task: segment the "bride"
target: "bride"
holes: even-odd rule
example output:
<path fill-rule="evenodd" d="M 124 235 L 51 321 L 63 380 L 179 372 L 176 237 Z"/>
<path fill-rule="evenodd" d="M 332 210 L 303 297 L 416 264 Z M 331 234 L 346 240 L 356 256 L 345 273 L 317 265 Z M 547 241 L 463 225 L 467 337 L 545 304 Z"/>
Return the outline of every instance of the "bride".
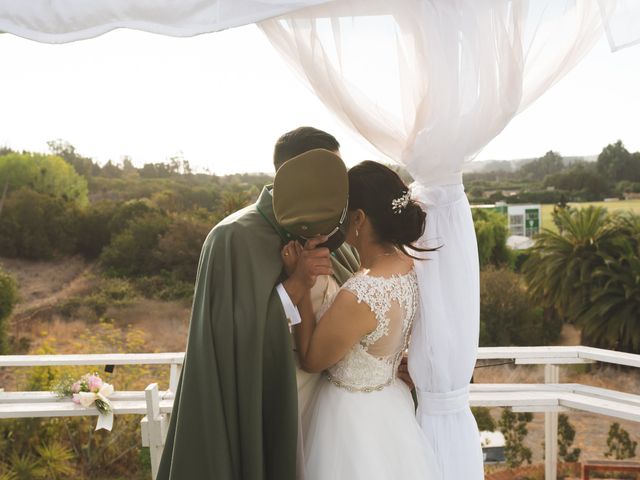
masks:
<path fill-rule="evenodd" d="M 409 388 L 396 376 L 399 363 L 407 347 L 418 304 L 418 287 L 412 259 L 407 250 L 422 235 L 425 225 L 425 212 L 409 198 L 408 189 L 396 173 L 377 162 L 366 161 L 349 170 L 349 227 L 346 240 L 359 252 L 362 269 L 346 282 L 316 320 L 308 294 L 297 304 L 303 321 L 293 329 L 301 366 L 308 372 L 324 372 L 328 381 L 320 386 L 305 423 L 305 480 L 438 480 L 440 475 L 430 443 L 418 425 Z M 300 256 L 325 241 L 326 236 L 307 241 L 304 248 L 295 241 L 283 247 L 282 257 L 286 270 L 292 273 Z"/>

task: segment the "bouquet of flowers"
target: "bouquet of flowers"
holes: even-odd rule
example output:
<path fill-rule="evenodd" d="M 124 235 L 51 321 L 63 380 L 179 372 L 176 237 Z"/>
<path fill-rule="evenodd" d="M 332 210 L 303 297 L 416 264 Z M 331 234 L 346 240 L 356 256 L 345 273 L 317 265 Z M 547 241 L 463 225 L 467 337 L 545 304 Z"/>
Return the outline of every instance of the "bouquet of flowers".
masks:
<path fill-rule="evenodd" d="M 55 387 L 54 392 L 60 397 L 72 397 L 74 403 L 87 407 L 95 406 L 99 413 L 96 430 L 102 429 L 111 430 L 113 422 L 113 416 L 112 405 L 108 398 L 113 394 L 114 390 L 113 386 L 103 381 L 97 373 L 83 375 L 80 379 L 75 381 L 69 377 L 63 378 Z"/>

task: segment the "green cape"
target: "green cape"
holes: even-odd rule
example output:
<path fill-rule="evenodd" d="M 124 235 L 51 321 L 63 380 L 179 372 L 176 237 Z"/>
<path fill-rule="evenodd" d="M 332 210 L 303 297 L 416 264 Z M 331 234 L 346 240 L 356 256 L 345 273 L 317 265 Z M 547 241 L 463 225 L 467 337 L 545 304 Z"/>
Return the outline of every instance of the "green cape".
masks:
<path fill-rule="evenodd" d="M 288 324 L 276 287 L 282 278 L 281 248 L 286 239 L 275 221 L 271 195 L 266 186 L 256 203 L 227 218 L 213 228 L 204 243 L 199 263 L 186 353 L 157 480 L 295 480 L 298 412 L 294 361 Z M 344 244 L 332 257 L 337 281 L 342 284 L 358 267 L 358 260 L 351 248 Z"/>

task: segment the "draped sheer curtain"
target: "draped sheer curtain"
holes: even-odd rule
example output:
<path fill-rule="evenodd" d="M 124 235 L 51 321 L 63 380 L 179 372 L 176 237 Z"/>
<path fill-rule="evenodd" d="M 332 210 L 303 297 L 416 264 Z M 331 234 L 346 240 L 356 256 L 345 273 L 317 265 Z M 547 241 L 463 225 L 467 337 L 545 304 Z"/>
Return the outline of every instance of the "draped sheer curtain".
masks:
<path fill-rule="evenodd" d="M 6 32 L 43 43 L 62 43 L 91 38 L 105 33 L 116 28 L 128 28 L 172 36 L 191 36 L 249 24 L 308 6 L 326 2 L 327 0 L 123 0 L 0 0 L 0 32 Z"/>
<path fill-rule="evenodd" d="M 468 404 L 468 388 L 476 361 L 479 327 L 479 270 L 476 241 L 470 209 L 462 183 L 462 167 L 503 130 L 510 120 L 566 74 L 594 45 L 603 34 L 603 17 L 610 15 L 611 3 L 593 0 L 428 0 L 344 0 L 307 8 L 259 24 L 267 37 L 322 101 L 343 122 L 389 158 L 405 166 L 416 182 L 412 185 L 413 196 L 425 206 L 428 224 L 419 245 L 440 248 L 423 256 L 426 260 L 416 262 L 421 294 L 421 313 L 415 324 L 409 352 L 409 367 L 418 391 L 420 423 L 432 442 L 446 480 L 483 479 L 482 457 L 477 427 Z"/>

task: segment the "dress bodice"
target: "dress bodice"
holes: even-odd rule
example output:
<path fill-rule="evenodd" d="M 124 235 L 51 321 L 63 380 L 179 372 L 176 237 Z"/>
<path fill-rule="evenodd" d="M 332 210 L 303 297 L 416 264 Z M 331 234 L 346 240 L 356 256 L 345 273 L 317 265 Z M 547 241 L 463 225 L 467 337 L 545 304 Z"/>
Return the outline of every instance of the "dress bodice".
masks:
<path fill-rule="evenodd" d="M 418 303 L 418 290 L 416 274 L 413 269 L 406 274 L 392 276 L 388 278 L 370 276 L 364 273 L 358 273 L 344 284 L 341 289 L 345 289 L 355 295 L 359 303 L 363 302 L 367 304 L 375 316 L 377 323 L 376 328 L 355 344 L 345 357 L 327 370 L 328 379 L 336 385 L 349 390 L 368 392 L 381 389 L 391 384 L 396 375 L 398 365 L 407 346 Z"/>

